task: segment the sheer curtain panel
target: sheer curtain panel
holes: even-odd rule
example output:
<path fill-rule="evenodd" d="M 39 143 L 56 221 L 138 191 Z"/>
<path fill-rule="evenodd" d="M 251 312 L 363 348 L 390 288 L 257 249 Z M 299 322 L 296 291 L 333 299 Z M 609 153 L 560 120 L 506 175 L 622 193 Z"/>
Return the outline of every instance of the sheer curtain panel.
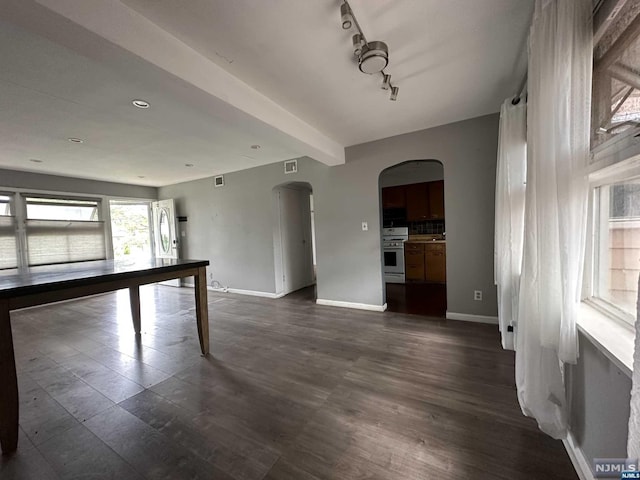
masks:
<path fill-rule="evenodd" d="M 494 263 L 495 283 L 497 287 L 498 299 L 498 316 L 503 348 L 514 350 L 514 333 L 508 331 L 508 326 L 517 324 L 518 298 L 523 246 L 526 158 L 526 105 L 523 101 L 514 106 L 510 97 L 501 106 L 496 182 Z"/>
<path fill-rule="evenodd" d="M 567 403 L 563 379 L 563 362 L 575 363 L 577 359 L 577 340 L 576 319 L 579 307 L 585 239 L 588 192 L 587 168 L 589 149 L 589 132 L 592 56 L 591 0 L 537 0 L 529 40 L 528 100 L 527 109 L 527 174 L 524 249 L 516 333 L 516 379 L 519 401 L 524 413 L 536 419 L 541 429 L 555 438 L 565 438 L 567 429 L 566 408 Z"/>

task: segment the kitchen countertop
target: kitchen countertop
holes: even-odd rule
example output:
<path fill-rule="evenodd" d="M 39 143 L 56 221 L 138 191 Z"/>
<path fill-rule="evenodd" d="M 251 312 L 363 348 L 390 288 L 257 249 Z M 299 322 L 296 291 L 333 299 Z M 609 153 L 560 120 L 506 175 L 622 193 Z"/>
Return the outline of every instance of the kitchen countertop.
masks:
<path fill-rule="evenodd" d="M 431 244 L 445 244 L 447 240 L 433 240 L 417 239 L 413 239 L 409 238 L 405 243 L 410 243 Z"/>

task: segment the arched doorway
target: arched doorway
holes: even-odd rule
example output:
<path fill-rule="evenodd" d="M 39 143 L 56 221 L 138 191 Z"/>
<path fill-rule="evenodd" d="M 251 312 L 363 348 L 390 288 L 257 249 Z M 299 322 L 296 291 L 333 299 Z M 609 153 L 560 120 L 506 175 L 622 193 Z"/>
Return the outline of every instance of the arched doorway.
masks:
<path fill-rule="evenodd" d="M 442 318 L 446 317 L 446 220 L 444 200 L 444 165 L 436 160 L 417 160 L 399 163 L 382 171 L 379 177 L 382 248 L 382 263 L 387 309 L 391 311 Z"/>
<path fill-rule="evenodd" d="M 315 236 L 313 202 L 313 191 L 311 185 L 305 182 L 292 182 L 276 186 L 272 189 L 274 212 L 274 258 L 276 294 L 282 296 L 315 285 Z M 315 299 L 315 289 L 311 289 L 304 294 Z"/>

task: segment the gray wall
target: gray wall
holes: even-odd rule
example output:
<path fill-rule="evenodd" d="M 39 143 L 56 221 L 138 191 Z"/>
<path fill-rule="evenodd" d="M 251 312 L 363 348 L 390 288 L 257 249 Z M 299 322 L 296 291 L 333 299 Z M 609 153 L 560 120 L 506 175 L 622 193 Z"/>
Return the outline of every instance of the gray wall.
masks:
<path fill-rule="evenodd" d="M 158 190 L 154 187 L 148 187 L 117 183 L 67 177 L 12 170 L 0 169 L 0 188 L 20 188 L 38 190 L 44 190 L 119 197 L 153 199 L 157 198 Z"/>
<path fill-rule="evenodd" d="M 381 188 L 387 187 L 442 180 L 444 177 L 444 170 L 442 164 L 437 161 L 428 161 L 407 162 L 401 165 L 392 167 L 383 171 L 380 175 L 379 183 Z"/>
<path fill-rule="evenodd" d="M 580 334 L 579 339 L 580 344 L 578 364 L 567 366 L 566 375 L 571 408 L 570 419 L 570 428 L 578 444 L 589 462 L 594 458 L 626 458 L 626 451 L 631 392 L 631 379 L 594 346 L 584 335 Z"/>
<path fill-rule="evenodd" d="M 273 254 L 273 213 L 271 195 L 273 187 L 291 181 L 303 181 L 312 184 L 315 206 L 318 298 L 376 305 L 384 304 L 384 288 L 381 264 L 379 174 L 386 168 L 409 160 L 436 159 L 444 163 L 445 205 L 447 216 L 447 241 L 448 310 L 452 312 L 496 316 L 496 295 L 493 283 L 493 245 L 495 168 L 498 132 L 498 115 L 494 114 L 346 148 L 346 164 L 330 168 L 307 157 L 299 160 L 299 173 L 285 176 L 281 162 L 225 175 L 225 187 L 213 188 L 212 178 L 159 188 L 159 198 L 176 198 L 178 214 L 188 216 L 182 250 L 187 257 L 210 259 L 212 278 L 231 288 L 275 292 L 275 274 Z M 473 302 L 473 290 L 483 290 L 485 301 Z M 367 233 L 360 230 L 363 220 L 370 224 Z"/>

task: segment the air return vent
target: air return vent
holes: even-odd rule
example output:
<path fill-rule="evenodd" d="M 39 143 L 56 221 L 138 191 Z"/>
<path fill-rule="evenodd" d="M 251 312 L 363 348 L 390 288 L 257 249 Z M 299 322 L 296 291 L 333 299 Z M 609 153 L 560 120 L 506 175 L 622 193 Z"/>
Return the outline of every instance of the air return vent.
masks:
<path fill-rule="evenodd" d="M 220 187 L 224 186 L 224 179 L 223 175 L 219 175 L 214 177 L 214 187 Z"/>
<path fill-rule="evenodd" d="M 298 169 L 297 168 L 297 160 L 293 160 L 285 161 L 284 164 L 284 173 L 287 174 L 297 173 Z"/>

